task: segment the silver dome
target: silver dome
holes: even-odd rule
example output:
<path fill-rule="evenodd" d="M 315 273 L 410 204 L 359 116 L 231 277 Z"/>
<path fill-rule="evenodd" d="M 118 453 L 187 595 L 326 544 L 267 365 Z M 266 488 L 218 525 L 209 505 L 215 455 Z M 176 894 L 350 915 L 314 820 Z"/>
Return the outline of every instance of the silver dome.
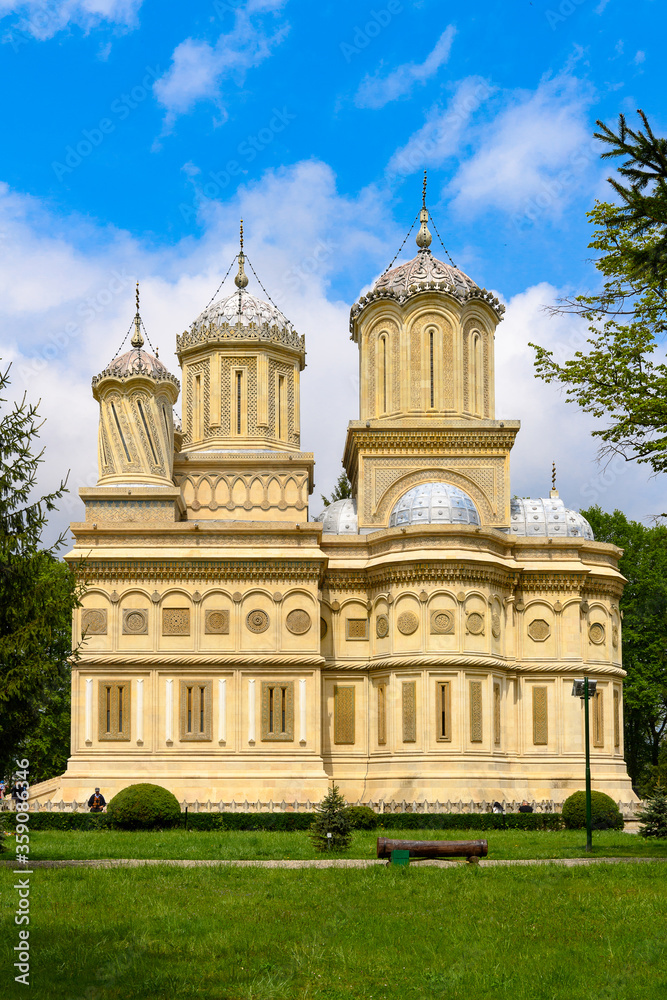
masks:
<path fill-rule="evenodd" d="M 395 505 L 390 516 L 389 527 L 428 523 L 481 525 L 481 520 L 477 509 L 471 497 L 456 486 L 442 482 L 430 482 L 415 487 L 406 492 Z"/>
<path fill-rule="evenodd" d="M 323 523 L 323 534 L 358 534 L 357 501 L 351 498 L 345 498 L 329 504 L 316 520 Z"/>
<path fill-rule="evenodd" d="M 562 498 L 513 498 L 510 503 L 510 532 L 518 536 L 553 537 L 582 537 L 589 540 L 595 540 L 591 526 L 581 514 L 565 507 Z"/>
<path fill-rule="evenodd" d="M 213 326 L 220 327 L 230 325 L 248 327 L 252 325 L 261 326 L 277 327 L 282 330 L 294 331 L 292 325 L 277 307 L 270 303 L 257 298 L 244 290 L 237 290 L 227 297 L 215 302 L 202 312 L 192 325 L 192 328 Z"/>
<path fill-rule="evenodd" d="M 106 378 L 113 378 L 125 381 L 136 376 L 143 376 L 148 377 L 155 381 L 170 381 L 179 387 L 179 382 L 168 370 L 160 360 L 140 347 L 133 347 L 131 350 L 113 359 L 103 371 L 92 379 L 93 387 Z"/>
<path fill-rule="evenodd" d="M 398 295 L 405 295 L 418 288 L 412 286 L 427 286 L 433 282 L 442 282 L 458 296 L 464 297 L 471 291 L 479 288 L 475 282 L 461 270 L 439 260 L 428 251 L 421 251 L 415 258 L 384 273 L 373 285 L 373 290 L 388 289 Z"/>

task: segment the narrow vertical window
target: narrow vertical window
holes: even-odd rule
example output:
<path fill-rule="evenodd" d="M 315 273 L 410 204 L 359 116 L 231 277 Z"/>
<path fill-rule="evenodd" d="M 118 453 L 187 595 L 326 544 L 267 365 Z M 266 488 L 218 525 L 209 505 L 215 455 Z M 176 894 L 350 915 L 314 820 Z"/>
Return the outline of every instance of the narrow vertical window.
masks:
<path fill-rule="evenodd" d="M 118 731 L 121 732 L 123 731 L 123 701 L 124 687 L 119 685 L 118 692 Z"/>
<path fill-rule="evenodd" d="M 187 733 L 192 733 L 192 687 L 187 687 Z"/>
<path fill-rule="evenodd" d="M 274 731 L 274 692 L 275 690 L 272 686 L 269 690 L 269 728 L 268 730 L 271 735 Z"/>
<path fill-rule="evenodd" d="M 201 387 L 201 375 L 195 375 L 193 386 L 193 436 L 194 440 L 200 440 L 202 437 L 202 410 Z"/>
<path fill-rule="evenodd" d="M 620 694 L 618 689 L 615 689 L 613 695 L 614 727 L 614 746 L 616 749 L 620 748 Z"/>
<path fill-rule="evenodd" d="M 593 744 L 597 747 L 604 747 L 604 723 L 603 700 L 603 693 L 599 689 L 595 694 L 592 701 L 593 715 Z"/>
<path fill-rule="evenodd" d="M 437 685 L 437 696 L 436 700 L 437 718 L 437 736 L 438 740 L 451 741 L 451 732 L 450 689 L 450 682 L 442 682 Z"/>
<path fill-rule="evenodd" d="M 111 732 L 111 688 L 106 686 L 106 731 L 107 733 Z"/>
<path fill-rule="evenodd" d="M 239 436 L 241 434 L 242 426 L 242 373 L 239 371 L 236 372 L 236 431 Z"/>
<path fill-rule="evenodd" d="M 281 733 L 286 733 L 286 690 L 283 686 L 281 689 Z"/>
<path fill-rule="evenodd" d="M 205 688 L 200 686 L 200 692 L 199 731 L 200 733 L 204 732 L 205 724 L 204 726 L 205 718 Z"/>
<path fill-rule="evenodd" d="M 386 745 L 386 685 L 382 682 L 378 687 L 378 745 Z"/>
<path fill-rule="evenodd" d="M 280 440 L 284 439 L 285 427 L 285 376 L 279 374 L 277 382 L 277 401 L 276 405 L 277 411 L 277 435 Z"/>
<path fill-rule="evenodd" d="M 434 385 L 434 332 L 432 329 L 429 333 L 429 354 L 430 376 L 430 407 L 434 408 L 435 403 L 434 398 L 435 398 Z"/>

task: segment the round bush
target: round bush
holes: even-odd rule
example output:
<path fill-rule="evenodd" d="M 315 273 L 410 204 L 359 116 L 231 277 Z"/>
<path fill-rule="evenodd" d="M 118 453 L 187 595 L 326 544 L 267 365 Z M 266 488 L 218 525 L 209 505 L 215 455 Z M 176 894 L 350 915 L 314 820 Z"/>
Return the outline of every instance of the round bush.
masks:
<path fill-rule="evenodd" d="M 369 806 L 351 806 L 347 807 L 346 812 L 352 829 L 371 830 L 377 828 L 380 822 L 380 817 Z"/>
<path fill-rule="evenodd" d="M 598 830 L 611 829 L 623 829 L 624 820 L 616 804 L 610 796 L 598 791 L 591 791 L 591 813 L 592 829 Z M 563 803 L 562 815 L 567 829 L 581 829 L 586 827 L 586 798 L 585 791 L 577 791 Z"/>
<path fill-rule="evenodd" d="M 108 806 L 108 813 L 111 826 L 118 829 L 135 830 L 165 829 L 179 825 L 181 821 L 181 810 L 178 801 L 174 795 L 162 786 L 146 783 L 132 785 L 123 789 L 112 798 Z"/>

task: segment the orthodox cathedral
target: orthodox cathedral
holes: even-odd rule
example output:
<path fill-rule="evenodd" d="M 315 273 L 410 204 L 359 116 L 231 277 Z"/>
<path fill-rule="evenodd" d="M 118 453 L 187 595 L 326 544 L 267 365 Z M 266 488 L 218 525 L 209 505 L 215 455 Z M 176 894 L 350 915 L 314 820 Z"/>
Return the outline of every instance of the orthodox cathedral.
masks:
<path fill-rule="evenodd" d="M 317 517 L 309 507 L 315 457 L 300 448 L 300 378 L 305 366 L 305 341 L 277 307 L 249 292 L 242 238 L 234 292 L 212 303 L 176 341 L 182 384 L 182 426 L 174 414 L 180 381 L 146 348 L 138 304 L 130 350 L 115 357 L 91 382 L 99 408 L 99 481 L 80 492 L 86 519 L 71 526 L 76 541 L 67 558 L 85 582 L 85 593 L 74 617 L 71 756 L 65 775 L 32 791 L 37 800 L 83 801 L 99 785 L 108 799 L 127 784 L 145 780 L 166 786 L 182 801 L 289 803 L 319 802 L 333 778 L 350 802 L 564 799 L 584 779 L 584 708 L 571 694 L 573 679 L 585 674 L 598 681 L 591 709 L 592 786 L 621 801 L 634 799 L 623 756 L 623 677 L 618 604 L 624 581 L 618 570 L 619 549 L 596 541 L 584 517 L 566 508 L 554 487 L 547 498 L 521 499 L 511 496 L 509 459 L 520 422 L 494 416 L 494 335 L 505 308 L 463 272 L 431 254 L 428 210 L 422 205 L 416 257 L 386 271 L 350 309 L 350 332 L 360 355 L 360 416 L 349 423 L 343 460 L 353 496 L 330 504 Z"/>

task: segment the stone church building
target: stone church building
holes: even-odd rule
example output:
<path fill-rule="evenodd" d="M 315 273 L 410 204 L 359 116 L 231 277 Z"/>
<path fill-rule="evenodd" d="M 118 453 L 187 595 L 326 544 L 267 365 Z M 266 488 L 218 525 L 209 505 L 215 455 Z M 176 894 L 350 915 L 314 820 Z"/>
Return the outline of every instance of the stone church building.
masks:
<path fill-rule="evenodd" d="M 343 461 L 355 497 L 334 502 L 318 515 L 309 507 L 315 457 L 300 448 L 300 378 L 305 365 L 305 341 L 278 308 L 248 292 L 242 243 L 234 292 L 209 306 L 176 341 L 182 384 L 182 427 L 173 414 L 180 383 L 145 347 L 138 307 L 130 350 L 114 358 L 92 381 L 99 407 L 99 482 L 80 491 L 86 519 L 71 526 L 76 541 L 67 558 L 87 583 L 82 605 L 74 614 L 74 642 L 82 644 L 72 672 L 72 750 L 66 775 L 44 787 L 43 799 L 83 801 L 98 784 L 108 798 L 127 784 L 151 780 L 190 802 L 318 802 L 333 778 L 349 801 L 563 800 L 584 778 L 583 703 L 571 696 L 572 680 L 585 674 L 598 680 L 591 713 L 592 786 L 626 802 L 633 798 L 623 756 L 619 549 L 594 541 L 589 524 L 552 490 L 548 498 L 513 498 L 510 482 L 510 454 L 520 422 L 496 418 L 494 404 L 494 337 L 504 306 L 465 274 L 431 254 L 427 209 L 422 209 L 416 257 L 385 272 L 351 308 L 350 329 L 360 357 L 359 418 L 349 422 Z"/>

